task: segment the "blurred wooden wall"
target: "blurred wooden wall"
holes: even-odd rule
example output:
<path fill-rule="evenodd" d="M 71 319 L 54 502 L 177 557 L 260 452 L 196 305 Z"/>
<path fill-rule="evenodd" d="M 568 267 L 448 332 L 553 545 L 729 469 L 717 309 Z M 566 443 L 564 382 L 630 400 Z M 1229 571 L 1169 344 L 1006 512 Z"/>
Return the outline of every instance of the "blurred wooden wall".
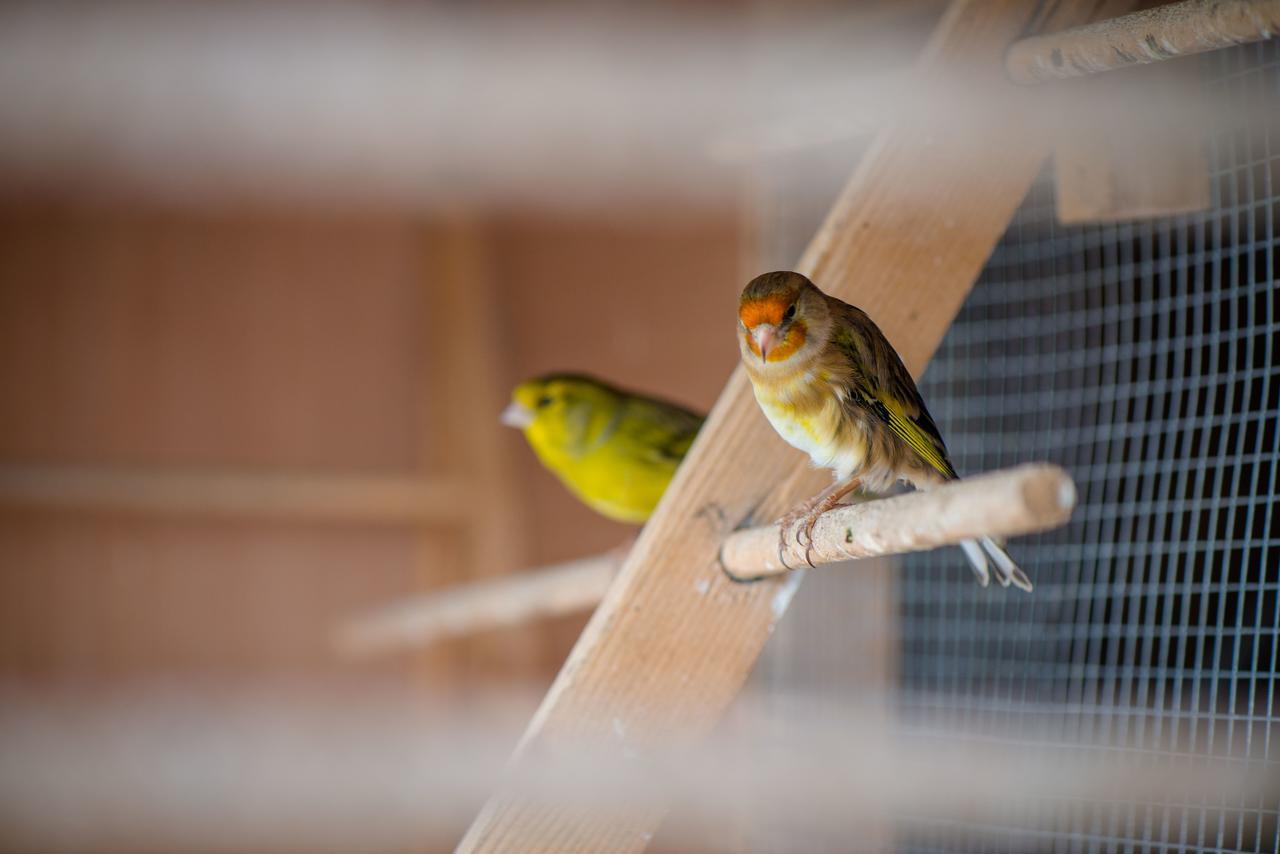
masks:
<path fill-rule="evenodd" d="M 608 548 L 631 533 L 582 509 L 536 464 L 520 436 L 495 425 L 508 388 L 525 375 L 551 370 L 586 370 L 705 409 L 735 363 L 731 312 L 742 274 L 737 214 L 479 219 L 431 223 L 409 215 L 205 214 L 7 205 L 0 221 L 0 465 L 148 472 L 454 477 L 468 486 L 460 498 L 502 524 L 482 537 L 466 519 L 421 523 L 127 513 L 105 506 L 37 510 L 12 501 L 0 508 L 0 681 L 28 685 L 120 685 L 156 678 L 226 682 L 332 681 L 377 677 L 454 693 L 489 679 L 547 681 L 577 634 L 581 618 L 490 636 L 376 664 L 342 664 L 331 653 L 328 635 L 339 618 L 405 593 Z"/>

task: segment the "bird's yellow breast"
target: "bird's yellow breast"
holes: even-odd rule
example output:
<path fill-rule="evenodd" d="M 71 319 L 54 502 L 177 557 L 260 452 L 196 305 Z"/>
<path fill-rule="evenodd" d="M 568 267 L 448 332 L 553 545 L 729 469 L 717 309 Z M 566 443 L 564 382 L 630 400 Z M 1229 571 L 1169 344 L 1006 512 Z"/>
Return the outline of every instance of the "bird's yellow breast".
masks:
<path fill-rule="evenodd" d="M 752 383 L 756 398 L 767 419 L 782 438 L 795 448 L 809 455 L 815 467 L 831 468 L 841 477 L 861 467 L 867 451 L 866 437 L 855 422 L 849 418 L 840 396 L 840 386 L 832 381 L 832 375 L 818 364 L 784 377 L 752 376 Z"/>

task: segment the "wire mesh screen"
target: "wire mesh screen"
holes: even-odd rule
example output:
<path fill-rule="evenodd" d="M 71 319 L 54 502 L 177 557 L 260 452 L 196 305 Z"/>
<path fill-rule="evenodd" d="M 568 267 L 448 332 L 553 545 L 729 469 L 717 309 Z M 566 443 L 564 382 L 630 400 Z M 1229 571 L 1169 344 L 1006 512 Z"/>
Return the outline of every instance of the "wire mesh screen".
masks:
<path fill-rule="evenodd" d="M 1024 729 L 1035 729 L 1049 764 L 1048 732 L 1168 757 L 1194 750 L 1235 750 L 1280 770 L 1280 703 L 1276 684 L 1280 547 L 1276 492 L 1280 455 L 1280 135 L 1268 124 L 1280 110 L 1280 49 L 1275 42 L 1209 55 L 1202 74 L 1216 98 L 1264 93 L 1273 115 L 1256 114 L 1256 125 L 1214 128 L 1209 139 L 1214 207 L 1210 212 L 1134 223 L 1065 227 L 1056 223 L 1051 180 L 1040 181 L 1018 213 L 926 375 L 921 389 L 962 473 L 986 471 L 1036 459 L 1058 462 L 1076 478 L 1081 502 L 1069 527 L 1012 545 L 1038 585 L 1034 595 L 979 589 L 955 549 L 912 556 L 898 578 L 898 711 L 923 727 L 944 719 L 976 737 L 1017 740 Z M 1276 851 L 1280 846 L 1276 802 L 1101 805 L 1049 817 L 1056 830 L 1029 837 L 1012 819 L 1007 827 L 905 819 L 896 833 L 900 851 Z"/>

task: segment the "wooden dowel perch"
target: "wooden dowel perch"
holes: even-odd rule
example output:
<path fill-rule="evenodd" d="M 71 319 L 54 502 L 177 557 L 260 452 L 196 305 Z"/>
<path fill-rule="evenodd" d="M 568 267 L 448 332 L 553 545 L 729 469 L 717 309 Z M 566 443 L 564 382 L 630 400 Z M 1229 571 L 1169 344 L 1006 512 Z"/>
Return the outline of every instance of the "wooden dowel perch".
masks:
<path fill-rule="evenodd" d="M 855 559 L 918 552 L 985 536 L 1001 538 L 1048 530 L 1068 521 L 1076 499 L 1074 483 L 1065 471 L 1054 465 L 1033 464 L 965 479 L 927 492 L 916 492 L 837 508 L 821 516 L 813 530 L 813 545 L 810 556 L 815 566 Z M 782 574 L 804 565 L 803 549 L 793 545 L 784 565 L 778 552 L 778 527 L 771 525 L 736 532 L 726 539 L 720 557 L 724 568 L 736 581 L 756 580 Z"/>
<path fill-rule="evenodd" d="M 1007 537 L 1047 530 L 1067 522 L 1075 503 L 1075 486 L 1067 473 L 1055 465 L 1033 464 L 970 478 L 927 492 L 919 492 L 838 508 L 820 518 L 814 530 L 814 565 L 927 550 L 982 536 Z M 426 645 L 438 640 L 594 607 L 603 597 L 626 553 L 620 549 L 606 554 L 413 598 L 351 621 L 338 632 L 338 649 L 346 655 L 367 656 Z M 779 560 L 776 524 L 737 531 L 726 538 L 720 555 L 724 570 L 737 581 L 750 581 L 778 575 L 807 564 L 794 543 L 785 566 Z"/>
<path fill-rule="evenodd" d="M 1280 0 L 1186 0 L 1059 32 L 1022 39 L 1011 46 L 1005 57 L 1005 67 L 1011 79 L 1018 83 L 1031 84 L 1057 79 L 1077 77 L 1180 57 L 1272 38 L 1280 31 Z"/>
<path fill-rule="evenodd" d="M 602 598 L 626 555 L 625 549 L 617 550 L 554 566 L 530 570 L 517 575 L 456 587 L 440 593 L 418 596 L 354 619 L 340 629 L 336 641 L 340 653 L 351 656 L 366 656 L 425 645 L 443 639 L 521 623 L 535 619 L 579 612 L 594 607 Z"/>

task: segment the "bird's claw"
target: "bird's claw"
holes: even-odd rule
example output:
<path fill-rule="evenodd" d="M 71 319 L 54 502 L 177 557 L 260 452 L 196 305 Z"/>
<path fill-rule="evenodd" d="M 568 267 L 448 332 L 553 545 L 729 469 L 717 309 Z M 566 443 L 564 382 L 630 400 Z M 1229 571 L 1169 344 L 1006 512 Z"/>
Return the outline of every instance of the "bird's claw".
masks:
<path fill-rule="evenodd" d="M 778 551 L 779 563 L 785 568 L 789 570 L 793 568 L 786 560 L 786 555 L 791 551 L 793 539 L 796 546 L 803 546 L 800 537 L 802 527 L 799 523 L 803 520 L 804 513 L 792 512 L 779 519 L 777 523 L 779 531 L 778 542 Z"/>
<path fill-rule="evenodd" d="M 804 525 L 797 532 L 797 542 L 800 542 L 800 533 L 804 533 L 804 548 L 805 560 L 810 568 L 816 568 L 811 555 L 814 543 L 813 532 L 819 514 L 811 512 L 804 521 Z"/>
<path fill-rule="evenodd" d="M 791 550 L 791 540 L 798 547 L 803 549 L 805 563 L 810 567 L 816 566 L 812 558 L 812 550 L 814 545 L 813 530 L 819 514 L 807 508 L 802 511 L 789 514 L 778 521 L 779 530 L 778 547 L 779 564 L 788 569 L 792 569 L 785 556 Z"/>
<path fill-rule="evenodd" d="M 789 537 L 793 524 L 785 518 L 779 521 L 778 554 L 778 559 L 781 566 L 788 570 L 794 569 L 787 561 L 786 556 L 790 548 Z"/>

